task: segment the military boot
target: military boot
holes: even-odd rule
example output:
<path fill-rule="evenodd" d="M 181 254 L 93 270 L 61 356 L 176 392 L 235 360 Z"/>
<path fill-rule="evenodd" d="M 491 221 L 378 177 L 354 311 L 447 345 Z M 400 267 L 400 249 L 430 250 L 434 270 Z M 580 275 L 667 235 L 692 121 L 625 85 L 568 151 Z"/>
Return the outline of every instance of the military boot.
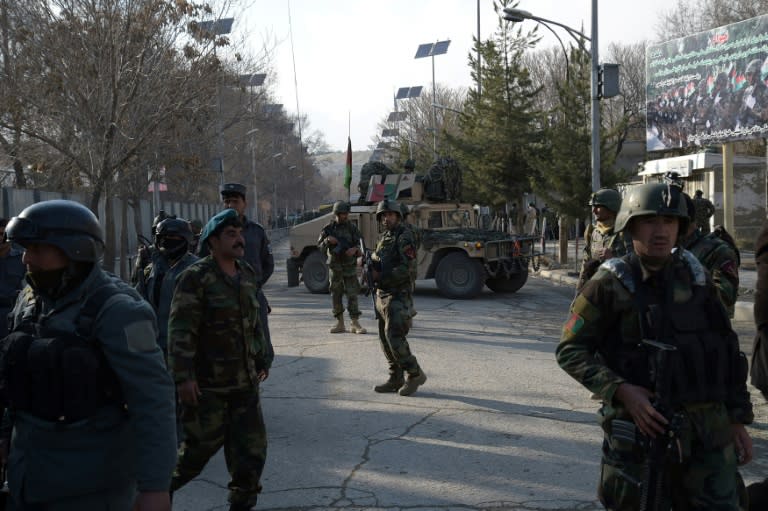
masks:
<path fill-rule="evenodd" d="M 405 383 L 399 390 L 399 394 L 402 396 L 407 396 L 411 395 L 416 392 L 419 386 L 425 383 L 427 379 L 426 375 L 422 369 L 418 367 L 418 372 L 413 374 L 409 373 L 406 379 Z"/>
<path fill-rule="evenodd" d="M 229 511 L 251 511 L 253 507 L 253 506 L 245 503 L 231 503 L 229 509 Z"/>
<path fill-rule="evenodd" d="M 335 319 L 337 319 L 337 323 L 330 329 L 330 333 L 342 333 L 346 332 L 344 321 L 342 316 L 339 316 Z"/>
<path fill-rule="evenodd" d="M 393 393 L 398 391 L 405 383 L 403 370 L 390 370 L 390 374 L 388 379 L 385 383 L 378 385 L 374 386 L 374 391 L 378 393 Z"/>
<path fill-rule="evenodd" d="M 352 333 L 359 334 L 366 334 L 367 330 L 360 325 L 358 321 L 358 318 L 352 318 L 351 321 L 351 325 L 350 330 Z"/>

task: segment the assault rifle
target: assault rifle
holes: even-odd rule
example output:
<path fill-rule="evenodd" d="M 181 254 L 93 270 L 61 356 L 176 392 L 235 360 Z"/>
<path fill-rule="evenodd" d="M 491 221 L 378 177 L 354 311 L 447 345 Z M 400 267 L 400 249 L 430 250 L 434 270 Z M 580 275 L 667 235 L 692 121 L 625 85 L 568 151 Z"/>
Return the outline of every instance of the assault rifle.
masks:
<path fill-rule="evenodd" d="M 667 481 L 667 471 L 669 463 L 682 463 L 683 455 L 680 439 L 680 432 L 683 426 L 684 416 L 679 412 L 675 412 L 670 396 L 671 392 L 671 373 L 669 365 L 669 358 L 677 348 L 671 344 L 650 340 L 643 340 L 642 343 L 651 350 L 650 356 L 651 366 L 651 378 L 654 383 L 654 398 L 652 404 L 669 422 L 664 435 L 646 439 L 646 458 L 643 469 L 641 496 L 639 511 L 669 511 L 671 508 L 670 491 L 665 485 Z"/>
<path fill-rule="evenodd" d="M 362 276 L 365 287 L 364 293 L 366 296 L 370 295 L 371 297 L 375 316 L 378 320 L 379 315 L 376 306 L 375 295 L 377 284 L 373 278 L 373 274 L 375 262 L 372 258 L 372 251 L 365 246 L 364 240 L 361 236 L 360 243 L 360 248 L 363 254 L 363 269 Z"/>

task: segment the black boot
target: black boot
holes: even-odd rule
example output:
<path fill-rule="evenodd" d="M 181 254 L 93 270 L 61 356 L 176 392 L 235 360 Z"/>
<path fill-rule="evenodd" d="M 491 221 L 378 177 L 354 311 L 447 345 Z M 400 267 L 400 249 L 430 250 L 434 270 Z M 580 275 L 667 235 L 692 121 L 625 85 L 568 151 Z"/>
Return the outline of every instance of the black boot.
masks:
<path fill-rule="evenodd" d="M 416 392 L 419 386 L 425 383 L 427 379 L 426 375 L 423 370 L 419 367 L 416 373 L 409 373 L 405 383 L 399 390 L 399 394 L 402 396 L 407 396 L 411 395 Z"/>
<path fill-rule="evenodd" d="M 374 391 L 378 393 L 393 393 L 398 391 L 402 387 L 405 382 L 404 377 L 404 373 L 402 369 L 390 369 L 390 374 L 388 380 L 382 384 L 374 386 Z"/>
<path fill-rule="evenodd" d="M 754 483 L 747 487 L 747 491 L 749 498 L 749 510 L 751 511 L 768 509 L 768 478 L 763 481 Z"/>

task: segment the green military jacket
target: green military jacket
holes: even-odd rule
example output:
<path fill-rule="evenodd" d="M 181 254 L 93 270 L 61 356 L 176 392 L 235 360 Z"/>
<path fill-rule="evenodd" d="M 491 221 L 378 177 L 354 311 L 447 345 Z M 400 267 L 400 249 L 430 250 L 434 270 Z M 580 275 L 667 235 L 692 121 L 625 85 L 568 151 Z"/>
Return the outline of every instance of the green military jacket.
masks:
<path fill-rule="evenodd" d="M 583 286 L 595 273 L 598 267 L 604 261 L 599 258 L 599 254 L 602 249 L 610 248 L 612 252 L 612 257 L 621 257 L 633 251 L 632 241 L 629 235 L 624 232 L 615 233 L 612 225 L 598 223 L 596 226 L 591 224 L 587 226 L 584 236 L 585 240 L 585 244 L 582 255 L 582 259 L 577 290 L 580 290 Z"/>
<path fill-rule="evenodd" d="M 179 276 L 171 305 L 168 333 L 169 337 L 169 367 L 177 384 L 189 380 L 197 381 L 199 388 L 224 392 L 250 389 L 257 385 L 257 370 L 270 368 L 272 361 L 259 320 L 259 307 L 257 295 L 259 288 L 258 277 L 247 263 L 238 260 L 239 279 L 233 279 L 224 273 L 212 256 L 207 256 L 189 267 Z"/>
<path fill-rule="evenodd" d="M 357 226 L 350 221 L 340 223 L 334 220 L 323 228 L 318 239 L 318 246 L 327 254 L 327 264 L 336 268 L 356 266 L 357 256 L 350 256 L 343 253 L 335 255 L 334 250 L 340 246 L 345 251 L 350 248 L 359 246 L 361 235 Z M 333 236 L 338 240 L 340 245 L 332 245 L 326 242 L 329 236 Z"/>
<path fill-rule="evenodd" d="M 628 381 L 627 377 L 608 366 L 608 360 L 619 350 L 620 342 L 625 349 L 640 345 L 642 338 L 639 316 L 635 303 L 635 295 L 638 285 L 643 285 L 650 295 L 663 295 L 668 292 L 669 281 L 660 278 L 662 273 L 652 274 L 642 266 L 643 275 L 642 284 L 635 283 L 631 275 L 615 273 L 617 259 L 612 259 L 602 265 L 598 271 L 572 303 L 569 318 L 563 327 L 561 340 L 556 351 L 557 362 L 564 370 L 588 389 L 600 397 L 607 406 L 621 409 L 621 403 L 614 401 L 614 395 L 619 385 Z M 684 251 L 680 257 L 671 257 L 669 262 L 671 275 L 672 299 L 674 304 L 688 304 L 693 296 L 695 286 L 706 286 L 707 291 L 716 301 L 716 290 L 701 266 L 690 253 Z M 731 391 L 725 403 L 722 420 L 747 424 L 753 420 L 751 401 L 746 386 L 746 372 L 744 372 L 744 384 L 739 383 L 742 375 L 738 374 L 734 378 L 739 381 L 738 390 Z M 735 334 L 731 337 L 722 336 L 723 343 L 736 343 L 728 349 L 739 351 L 738 340 Z M 715 403 L 714 408 L 722 407 L 724 403 Z"/>
<path fill-rule="evenodd" d="M 400 223 L 392 230 L 385 231 L 379 240 L 372 258 L 381 263 L 381 276 L 378 288 L 385 292 L 390 292 L 404 290 L 411 290 L 412 278 L 416 270 L 416 257 L 417 253 L 412 230 Z"/>
<path fill-rule="evenodd" d="M 728 312 L 730 317 L 734 316 L 735 304 L 737 297 L 739 284 L 738 263 L 738 256 L 733 248 L 725 241 L 712 234 L 704 235 L 695 230 L 690 238 L 686 240 L 685 246 L 702 264 L 710 273 L 717 290 L 718 296 Z"/>

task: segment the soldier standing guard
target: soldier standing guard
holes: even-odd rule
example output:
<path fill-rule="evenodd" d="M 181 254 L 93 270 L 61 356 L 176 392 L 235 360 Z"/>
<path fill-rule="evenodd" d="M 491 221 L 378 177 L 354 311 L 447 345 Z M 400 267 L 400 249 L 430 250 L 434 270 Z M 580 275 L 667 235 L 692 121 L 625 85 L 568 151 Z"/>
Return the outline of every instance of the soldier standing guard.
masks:
<path fill-rule="evenodd" d="M 703 190 L 696 190 L 694 199 L 693 199 L 695 211 L 695 219 L 699 232 L 705 235 L 711 233 L 710 222 L 710 218 L 714 215 L 715 209 L 714 204 L 709 200 L 703 197 Z"/>
<path fill-rule="evenodd" d="M 620 208 L 622 200 L 618 191 L 605 188 L 593 193 L 588 204 L 591 208 L 596 221 L 595 225 L 589 224 L 584 234 L 585 244 L 576 292 L 580 292 L 584 285 L 596 272 L 601 263 L 613 257 L 620 257 L 632 252 L 632 245 L 631 240 L 625 232 L 615 232 L 614 227 L 616 216 Z"/>
<path fill-rule="evenodd" d="M 598 496 L 607 510 L 639 509 L 642 490 L 658 491 L 666 509 L 738 510 L 737 465 L 752 460 L 752 442 L 744 426 L 753 420 L 752 406 L 746 386 L 747 363 L 715 288 L 704 269 L 692 254 L 675 246 L 688 227 L 688 215 L 679 186 L 658 183 L 635 186 L 623 202 L 615 224 L 616 231 L 629 230 L 636 253 L 605 262 L 573 302 L 556 354 L 559 366 L 603 400 L 599 418 L 605 436 Z M 659 442 L 663 453 L 649 468 L 652 442 Z M 661 476 L 659 485 L 649 484 L 651 476 Z"/>
<path fill-rule="evenodd" d="M 0 338 L 4 337 L 8 334 L 7 321 L 7 317 L 13 308 L 19 292 L 24 286 L 24 278 L 26 271 L 25 265 L 22 260 L 22 251 L 14 247 L 5 237 L 5 231 L 8 221 L 7 217 L 0 219 Z"/>
<path fill-rule="evenodd" d="M 24 247 L 28 282 L 11 315 L 11 333 L 4 341 L 1 379 L 14 429 L 7 468 L 13 510 L 33 510 L 171 510 L 168 489 L 176 455 L 173 384 L 156 341 L 156 324 L 153 310 L 133 289 L 98 266 L 104 250 L 102 228 L 89 209 L 72 201 L 54 200 L 34 204 L 9 221 L 7 239 Z"/>
<path fill-rule="evenodd" d="M 374 390 L 379 393 L 398 392 L 402 396 L 412 395 L 427 379 L 416 358 L 411 352 L 406 337 L 408 333 L 413 310 L 411 277 L 416 260 L 416 247 L 410 230 L 404 228 L 401 222 L 402 214 L 398 203 L 387 199 L 378 204 L 376 215 L 378 221 L 383 223 L 386 230 L 378 242 L 373 258 L 375 265 L 373 272 L 373 277 L 376 284 L 376 309 L 380 341 L 389 366 L 389 378 L 385 383 L 375 386 Z"/>
<path fill-rule="evenodd" d="M 332 208 L 336 219 L 323 228 L 318 239 L 318 245 L 327 255 L 327 263 L 329 268 L 330 286 L 333 307 L 332 311 L 337 323 L 330 329 L 330 333 L 342 333 L 346 331 L 343 316 L 344 311 L 343 296 L 347 296 L 347 306 L 351 322 L 350 330 L 356 334 L 365 334 L 366 330 L 359 324 L 360 312 L 358 302 L 360 287 L 357 274 L 357 257 L 362 255 L 360 244 L 361 235 L 356 225 L 349 221 L 350 204 L 344 201 L 337 201 Z"/>
<path fill-rule="evenodd" d="M 212 456 L 224 445 L 227 467 L 232 479 L 229 484 L 230 511 L 250 510 L 256 503 L 267 452 L 267 440 L 259 393 L 259 383 L 267 379 L 272 361 L 272 353 L 261 329 L 258 296 L 259 284 L 258 275 L 243 259 L 245 242 L 242 235 L 242 224 L 236 210 L 228 209 L 214 216 L 206 225 L 199 242 L 207 245 L 211 254 L 189 267 L 179 276 L 171 307 L 169 326 L 169 363 L 183 408 L 182 419 L 185 438 L 179 451 L 179 459 L 171 485 L 171 492 L 176 491 L 198 475 Z"/>

